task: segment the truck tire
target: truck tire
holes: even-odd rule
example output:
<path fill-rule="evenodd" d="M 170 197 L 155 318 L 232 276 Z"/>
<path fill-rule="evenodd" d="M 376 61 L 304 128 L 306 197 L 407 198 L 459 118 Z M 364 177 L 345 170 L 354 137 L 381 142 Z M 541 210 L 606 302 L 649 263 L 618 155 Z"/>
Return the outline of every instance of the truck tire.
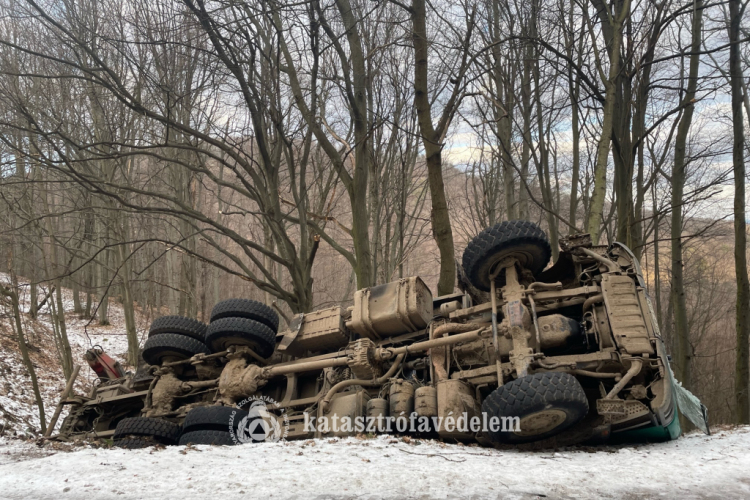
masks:
<path fill-rule="evenodd" d="M 490 291 L 490 275 L 494 270 L 494 266 L 500 261 L 508 257 L 513 257 L 517 259 L 522 267 L 526 268 L 535 275 L 539 274 L 549 262 L 551 254 L 551 248 L 545 233 L 541 228 L 532 222 L 519 220 L 513 220 L 499 223 L 482 231 L 470 241 L 464 251 L 462 259 L 462 266 L 470 283 L 480 290 L 486 292 Z M 504 285 L 504 273 L 498 276 L 496 283 L 500 286 Z"/>
<path fill-rule="evenodd" d="M 186 445 L 190 444 L 195 445 L 219 445 L 232 446 L 238 444 L 232 437 L 230 433 L 225 431 L 211 430 L 198 430 L 184 433 L 179 439 L 179 445 Z"/>
<path fill-rule="evenodd" d="M 538 373 L 514 380 L 497 388 L 483 401 L 482 410 L 489 418 L 498 417 L 502 421 L 502 417 L 516 417 L 520 419 L 519 431 L 502 431 L 502 427 L 494 433 L 491 428 L 488 433 L 490 440 L 496 443 L 517 444 L 541 440 L 559 433 L 583 419 L 588 411 L 588 402 L 582 387 L 575 377 L 566 373 L 556 372 Z"/>
<path fill-rule="evenodd" d="M 142 417 L 132 417 L 121 420 L 117 425 L 113 438 L 116 443 L 124 438 L 130 438 L 134 437 L 138 438 L 149 437 L 158 442 L 164 444 L 174 444 L 178 441 L 181 431 L 181 426 L 172 422 L 156 418 Z"/>
<path fill-rule="evenodd" d="M 276 333 L 279 325 L 279 318 L 276 312 L 270 307 L 260 302 L 248 299 L 227 299 L 216 304 L 212 310 L 210 320 L 212 322 L 220 319 L 233 317 L 250 319 L 264 324 Z"/>
<path fill-rule="evenodd" d="M 201 430 L 213 430 L 229 432 L 230 425 L 236 430 L 241 420 L 249 414 L 246 411 L 235 407 L 223 406 L 205 406 L 191 409 L 188 413 L 183 423 L 183 433 Z"/>
<path fill-rule="evenodd" d="M 229 346 L 250 346 L 261 358 L 268 358 L 274 353 L 276 333 L 265 324 L 250 319 L 231 317 L 212 321 L 207 330 L 206 342 L 213 352 L 225 351 Z"/>
<path fill-rule="evenodd" d="M 178 334 L 168 333 L 164 333 L 148 338 L 144 346 L 142 354 L 144 360 L 151 365 L 160 365 L 166 357 L 175 357 L 178 359 L 188 359 L 197 354 L 202 353 L 208 354 L 208 348 L 204 343 L 193 338 Z"/>
<path fill-rule="evenodd" d="M 149 338 L 155 335 L 168 333 L 185 335 L 201 342 L 205 342 L 205 337 L 207 325 L 204 323 L 191 318 L 180 316 L 164 316 L 154 320 L 151 325 L 149 331 Z"/>

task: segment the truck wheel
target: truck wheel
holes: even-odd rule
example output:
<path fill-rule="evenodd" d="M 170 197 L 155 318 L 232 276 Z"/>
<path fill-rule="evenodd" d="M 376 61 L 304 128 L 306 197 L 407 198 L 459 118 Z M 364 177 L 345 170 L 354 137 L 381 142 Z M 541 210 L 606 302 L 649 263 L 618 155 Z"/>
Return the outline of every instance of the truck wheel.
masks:
<path fill-rule="evenodd" d="M 189 411 L 183 423 L 183 433 L 201 430 L 214 430 L 228 432 L 231 425 L 235 430 L 244 417 L 248 415 L 247 411 L 235 407 L 225 406 L 205 406 L 193 408 Z"/>
<path fill-rule="evenodd" d="M 551 248 L 545 233 L 538 225 L 528 221 L 514 220 L 501 222 L 481 232 L 470 241 L 464 251 L 462 259 L 462 265 L 469 281 L 478 289 L 486 292 L 490 290 L 490 274 L 494 271 L 494 267 L 502 260 L 509 257 L 513 257 L 517 259 L 522 267 L 526 268 L 535 275 L 539 274 L 549 262 L 551 254 Z M 506 281 L 502 272 L 498 277 L 496 283 L 502 287 Z"/>
<path fill-rule="evenodd" d="M 164 316 L 154 320 L 150 327 L 149 334 L 149 338 L 155 335 L 168 333 L 185 335 L 204 343 L 207 326 L 206 324 L 191 318 L 180 316 Z"/>
<path fill-rule="evenodd" d="M 197 431 L 185 432 L 180 438 L 179 445 L 185 445 L 189 444 L 198 445 L 219 445 L 232 446 L 237 444 L 229 432 L 225 431 L 209 430 L 195 430 Z"/>
<path fill-rule="evenodd" d="M 231 317 L 212 321 L 207 330 L 206 342 L 213 352 L 225 351 L 229 346 L 250 346 L 261 358 L 267 358 L 271 356 L 275 348 L 276 333 L 265 324 L 250 319 Z"/>
<path fill-rule="evenodd" d="M 132 417 L 121 420 L 117 425 L 113 438 L 116 443 L 124 438 L 151 438 L 155 441 L 164 444 L 176 444 L 181 432 L 181 426 L 172 422 L 156 418 L 142 417 Z"/>
<path fill-rule="evenodd" d="M 212 322 L 220 319 L 234 317 L 250 319 L 261 323 L 269 327 L 275 334 L 278 330 L 279 322 L 279 318 L 276 312 L 268 306 L 258 301 L 246 299 L 227 299 L 216 304 L 212 310 L 210 320 Z"/>
<path fill-rule="evenodd" d="M 202 342 L 180 334 L 168 333 L 164 333 L 147 338 L 142 354 L 144 360 L 151 365 L 161 365 L 165 358 L 170 357 L 174 357 L 180 360 L 184 359 L 188 359 L 197 354 L 201 353 L 208 354 L 208 347 Z"/>
<path fill-rule="evenodd" d="M 501 428 L 494 433 L 490 425 L 489 436 L 490 440 L 497 443 L 517 444 L 541 440 L 559 433 L 581 420 L 588 413 L 588 402 L 583 389 L 578 381 L 570 374 L 557 372 L 538 373 L 514 380 L 496 389 L 483 401 L 482 410 L 489 418 L 496 417 L 500 418 Z M 513 431 L 511 423 L 507 417 L 519 417 L 518 431 Z M 509 430 L 502 432 L 503 417 L 505 417 Z"/>

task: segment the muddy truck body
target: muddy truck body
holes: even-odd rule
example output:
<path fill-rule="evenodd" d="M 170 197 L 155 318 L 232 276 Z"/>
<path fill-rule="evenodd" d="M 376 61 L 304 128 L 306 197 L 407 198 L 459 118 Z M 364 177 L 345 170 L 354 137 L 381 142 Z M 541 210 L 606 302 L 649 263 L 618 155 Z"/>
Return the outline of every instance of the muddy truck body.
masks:
<path fill-rule="evenodd" d="M 678 437 L 680 430 L 668 361 L 637 260 L 625 245 L 595 246 L 586 234 L 564 238 L 558 260 L 550 267 L 550 244 L 540 227 L 525 221 L 505 221 L 483 231 L 467 245 L 459 275 L 460 293 L 435 298 L 420 278 L 410 277 L 355 292 L 352 308 L 332 307 L 297 316 L 281 331 L 277 314 L 263 303 L 242 299 L 224 300 L 214 307 L 209 324 L 172 315 L 154 320 L 142 354 L 148 367 L 130 375 L 114 369 L 104 370 L 89 396 L 71 396 L 61 402 L 71 408 L 56 438 L 108 439 L 125 448 L 154 444 L 236 444 L 258 439 L 256 433 L 239 428 L 255 421 L 267 436 L 300 439 L 385 432 L 407 432 L 405 422 L 429 422 L 416 430 L 418 435 L 486 445 L 536 443 L 572 444 L 625 437 L 660 441 Z M 451 419 L 463 416 L 457 425 L 445 425 Z M 353 423 L 336 428 L 333 421 Z M 482 422 L 478 429 L 465 422 Z M 364 420 L 366 428 L 352 424 Z M 97 352 L 88 354 L 98 363 Z"/>

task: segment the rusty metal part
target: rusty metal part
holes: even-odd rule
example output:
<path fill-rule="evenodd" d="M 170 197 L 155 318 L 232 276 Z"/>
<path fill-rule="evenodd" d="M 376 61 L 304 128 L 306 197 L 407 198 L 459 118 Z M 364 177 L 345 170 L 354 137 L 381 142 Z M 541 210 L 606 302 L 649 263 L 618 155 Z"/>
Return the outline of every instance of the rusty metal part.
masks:
<path fill-rule="evenodd" d="M 153 376 L 148 388 L 144 403 L 144 411 L 150 410 L 152 405 L 152 400 L 153 390 L 156 384 L 161 376 L 161 370 L 157 369 Z"/>
<path fill-rule="evenodd" d="M 368 379 L 376 378 L 381 372 L 379 365 L 373 362 L 374 352 L 376 347 L 373 341 L 367 338 L 363 338 L 357 340 L 351 344 L 348 350 L 349 354 L 347 364 L 356 379 Z"/>
<path fill-rule="evenodd" d="M 619 348 L 626 353 L 635 355 L 642 354 L 653 354 L 654 350 L 651 340 L 650 320 L 644 313 L 639 294 L 634 282 L 629 276 L 613 275 L 602 275 L 602 290 L 608 318 L 614 339 Z"/>
<path fill-rule="evenodd" d="M 581 251 L 601 264 L 605 265 L 608 268 L 609 272 L 620 272 L 621 270 L 620 266 L 619 266 L 611 260 L 587 248 L 580 248 Z"/>
<path fill-rule="evenodd" d="M 422 352 L 437 347 L 476 340 L 482 336 L 480 335 L 488 329 L 482 326 L 474 330 L 464 333 L 449 336 L 445 336 L 438 338 L 412 344 L 408 346 L 404 346 L 396 348 L 377 348 L 375 355 L 377 359 L 385 360 L 390 359 L 394 356 L 400 354 Z"/>
<path fill-rule="evenodd" d="M 389 405 L 387 399 L 383 398 L 373 398 L 368 401 L 366 407 L 366 412 L 368 417 L 376 419 L 381 419 L 388 415 Z"/>
<path fill-rule="evenodd" d="M 622 374 L 614 372 L 599 372 L 575 368 L 576 364 L 575 362 L 571 363 L 561 363 L 543 364 L 541 359 L 535 363 L 544 370 L 555 371 L 560 371 L 577 375 L 600 379 L 613 378 L 617 381 L 621 380 Z"/>
<path fill-rule="evenodd" d="M 59 402 L 52 417 L 49 422 L 44 435 L 45 439 L 49 437 L 54 429 L 63 407 L 65 399 L 67 398 L 72 389 L 81 367 L 77 364 L 67 382 L 66 386 L 63 391 Z"/>
<path fill-rule="evenodd" d="M 518 431 L 513 432 L 520 436 L 532 436 L 542 434 L 550 431 L 564 422 L 568 415 L 562 410 L 552 408 L 543 410 L 523 417 L 519 422 Z"/>
<path fill-rule="evenodd" d="M 527 293 L 532 293 L 530 294 L 536 293 L 537 290 L 557 291 L 562 290 L 563 284 L 560 281 L 552 283 L 536 282 L 530 284 L 527 289 Z"/>
<path fill-rule="evenodd" d="M 539 348 L 545 349 L 562 347 L 566 345 L 571 337 L 577 337 L 580 333 L 580 327 L 576 321 L 563 315 L 555 314 L 541 317 L 538 321 Z"/>
<path fill-rule="evenodd" d="M 297 325 L 290 325 L 290 329 L 285 332 L 281 343 L 277 346 L 277 350 L 296 356 L 302 356 L 305 352 L 313 351 L 335 350 L 345 346 L 349 343 L 350 334 L 345 325 L 343 309 L 339 306 L 333 307 L 301 315 Z"/>
<path fill-rule="evenodd" d="M 393 376 L 399 368 L 406 353 L 399 353 L 390 368 L 384 375 L 376 379 L 371 380 L 355 379 L 346 380 L 338 383 L 332 387 L 321 401 L 320 405 L 323 412 L 327 410 L 331 400 L 336 393 L 342 389 L 354 385 L 359 385 L 365 387 L 373 387 L 381 385 Z"/>
<path fill-rule="evenodd" d="M 541 336 L 538 321 L 535 304 L 534 300 L 533 295 L 529 295 L 528 298 L 530 304 L 532 315 L 532 319 L 535 330 L 536 336 L 536 342 L 537 348 L 541 350 Z"/>
<path fill-rule="evenodd" d="M 447 354 L 447 347 L 437 348 L 430 349 L 433 366 L 437 380 L 448 379 L 448 374 L 445 365 Z M 432 340 L 439 339 L 450 333 L 462 333 L 476 329 L 477 325 L 470 323 L 463 324 L 453 323 L 447 323 L 434 328 L 432 335 Z"/>
<path fill-rule="evenodd" d="M 596 400 L 597 413 L 605 418 L 605 422 L 615 424 L 638 418 L 648 414 L 649 410 L 647 406 L 641 402 L 637 400 L 605 399 Z"/>
<path fill-rule="evenodd" d="M 252 394 L 267 383 L 267 379 L 264 375 L 264 369 L 254 364 L 248 365 L 247 360 L 243 357 L 236 357 L 228 362 L 223 371 L 218 381 L 219 392 L 221 396 L 221 400 L 227 405 L 233 405 L 236 401 Z"/>
<path fill-rule="evenodd" d="M 227 350 L 219 352 L 210 354 L 199 353 L 190 358 L 182 360 L 173 361 L 162 363 L 161 367 L 172 367 L 180 365 L 192 364 L 201 363 L 205 361 L 205 360 L 214 359 L 226 356 L 232 350 Z"/>
<path fill-rule="evenodd" d="M 268 366 L 263 369 L 263 378 L 269 379 L 281 375 L 285 375 L 291 373 L 296 373 L 320 370 L 329 367 L 344 366 L 348 366 L 348 358 L 344 354 L 338 357 L 306 362 L 293 362 L 283 363 L 276 365 Z"/>
<path fill-rule="evenodd" d="M 86 351 L 83 357 L 101 380 L 116 380 L 125 376 L 125 372 L 120 363 L 114 360 L 104 352 L 100 346 L 94 346 L 93 348 Z"/>
<path fill-rule="evenodd" d="M 196 389 L 208 388 L 215 387 L 218 385 L 220 379 L 218 377 L 217 379 L 201 381 L 193 381 L 183 382 L 181 387 L 183 391 L 187 393 Z"/>
<path fill-rule="evenodd" d="M 647 399 L 648 395 L 646 387 L 640 384 L 629 387 L 630 395 L 635 399 Z"/>
<path fill-rule="evenodd" d="M 578 255 L 581 249 L 593 246 L 592 240 L 589 233 L 584 233 L 582 234 L 578 234 L 566 236 L 559 239 L 559 244 L 563 252 L 570 252 L 575 255 Z"/>
<path fill-rule="evenodd" d="M 481 416 L 481 408 L 475 396 L 474 388 L 465 380 L 453 379 L 437 382 L 437 409 L 438 425 L 437 432 L 442 439 L 455 439 L 466 440 L 474 438 L 474 432 L 463 432 L 458 425 L 449 428 L 445 423 L 448 416 L 454 419 L 465 418 L 468 423 L 473 417 Z"/>
<path fill-rule="evenodd" d="M 457 300 L 453 301 L 447 302 L 440 304 L 439 309 L 439 315 L 443 317 L 448 318 L 452 312 L 459 310 L 461 307 L 461 302 Z"/>
<path fill-rule="evenodd" d="M 172 411 L 174 403 L 176 397 L 182 394 L 182 381 L 177 378 L 175 374 L 170 371 L 161 375 L 154 387 L 151 396 L 151 404 L 149 409 L 146 413 L 146 416 L 165 413 Z"/>
<path fill-rule="evenodd" d="M 238 352 L 240 352 L 240 355 L 246 355 L 251 357 L 257 362 L 259 366 L 263 366 L 266 364 L 267 360 L 258 355 L 254 350 L 247 346 L 232 346 L 236 347 Z"/>
<path fill-rule="evenodd" d="M 414 410 L 414 401 L 415 387 L 411 382 L 401 379 L 391 379 L 389 391 L 389 412 L 392 417 L 400 417 L 409 416 Z"/>
<path fill-rule="evenodd" d="M 292 321 L 288 323 L 288 329 L 282 334 L 282 339 L 276 347 L 277 351 L 282 352 L 286 351 L 289 346 L 294 342 L 300 331 L 305 317 L 305 313 L 299 313 Z"/>
<path fill-rule="evenodd" d="M 496 366 L 496 371 L 498 379 L 498 384 L 502 386 L 503 380 L 503 375 L 500 360 L 499 344 L 498 340 L 497 307 L 497 296 L 495 280 L 496 274 L 500 270 L 498 269 L 491 277 L 490 281 L 491 291 L 490 293 L 491 297 L 492 311 L 491 315 L 492 323 L 492 330 L 493 346 L 495 350 Z"/>
<path fill-rule="evenodd" d="M 355 292 L 351 320 L 345 323 L 347 327 L 362 336 L 376 340 L 419 330 L 426 328 L 433 316 L 433 299 L 430 290 L 420 278 L 415 276 L 401 279 L 397 281 L 360 290 Z"/>
<path fill-rule="evenodd" d="M 418 416 L 431 417 L 436 416 L 438 407 L 437 396 L 437 392 L 436 388 L 429 386 L 424 386 L 416 389 L 414 393 L 414 408 Z"/>
<path fill-rule="evenodd" d="M 526 376 L 530 364 L 534 357 L 534 351 L 529 346 L 530 333 L 528 331 L 531 321 L 530 315 L 522 302 L 524 287 L 519 283 L 517 271 L 514 264 L 505 267 L 505 274 L 506 284 L 503 288 L 503 298 L 506 303 L 504 307 L 504 318 L 503 323 L 507 323 L 510 336 L 513 342 L 513 349 L 510 354 L 510 359 L 516 371 L 518 377 Z"/>
<path fill-rule="evenodd" d="M 598 303 L 603 302 L 604 298 L 602 293 L 595 295 L 588 298 L 585 301 L 582 308 L 584 312 L 585 312 L 595 304 Z"/>
<path fill-rule="evenodd" d="M 585 297 L 602 292 L 598 285 L 586 285 L 569 289 L 546 291 L 537 291 L 533 294 L 538 306 L 541 308 L 543 304 L 548 301 L 562 301 L 567 304 L 574 299 L 585 300 Z M 529 291 L 524 291 L 527 296 Z"/>
<path fill-rule="evenodd" d="M 568 371 L 575 375 L 579 375 L 594 378 L 614 378 L 616 381 L 621 379 L 622 374 L 618 373 L 606 372 L 596 372 L 588 370 L 576 369 Z"/>
<path fill-rule="evenodd" d="M 631 360 L 631 367 L 623 377 L 613 388 L 605 397 L 604 399 L 614 399 L 617 395 L 634 376 L 640 373 L 643 364 L 642 360 L 637 358 Z"/>

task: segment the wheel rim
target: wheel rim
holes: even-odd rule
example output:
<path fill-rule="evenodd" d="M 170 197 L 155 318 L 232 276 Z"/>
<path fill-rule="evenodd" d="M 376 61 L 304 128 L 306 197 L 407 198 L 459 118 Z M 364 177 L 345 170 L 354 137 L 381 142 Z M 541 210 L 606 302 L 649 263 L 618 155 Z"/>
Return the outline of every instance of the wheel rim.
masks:
<path fill-rule="evenodd" d="M 507 253 L 501 253 L 492 261 L 489 267 L 490 275 L 496 272 L 499 264 L 503 261 L 510 258 L 515 258 L 521 267 L 530 270 L 531 265 L 534 263 L 534 257 L 531 252 L 525 251 L 518 249 L 514 249 Z"/>
<path fill-rule="evenodd" d="M 526 416 L 520 419 L 519 426 L 519 430 L 513 433 L 519 436 L 533 436 L 543 434 L 551 431 L 560 425 L 564 423 L 567 418 L 567 414 L 563 411 L 558 409 L 547 409 Z"/>

